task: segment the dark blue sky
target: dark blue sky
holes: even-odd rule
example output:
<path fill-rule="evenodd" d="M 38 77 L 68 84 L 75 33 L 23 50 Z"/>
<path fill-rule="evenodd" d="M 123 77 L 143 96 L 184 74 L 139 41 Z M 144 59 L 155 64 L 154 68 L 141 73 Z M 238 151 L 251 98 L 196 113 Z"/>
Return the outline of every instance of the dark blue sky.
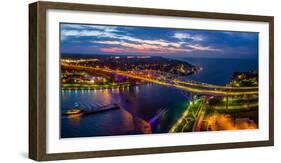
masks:
<path fill-rule="evenodd" d="M 258 57 L 258 33 L 242 32 L 211 31 L 203 30 L 175 29 L 171 28 L 137 27 L 115 26 L 89 25 L 61 23 L 61 53 L 90 54 L 103 54 L 126 55 L 144 55 L 155 56 L 178 57 L 196 57 L 219 58 L 248 58 L 253 59 Z"/>

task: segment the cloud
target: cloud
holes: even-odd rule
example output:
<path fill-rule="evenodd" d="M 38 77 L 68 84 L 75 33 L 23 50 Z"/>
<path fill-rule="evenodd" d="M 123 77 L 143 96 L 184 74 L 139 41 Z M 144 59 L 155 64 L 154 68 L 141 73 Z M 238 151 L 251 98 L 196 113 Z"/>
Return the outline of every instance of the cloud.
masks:
<path fill-rule="evenodd" d="M 143 40 L 142 42 L 149 44 L 153 44 L 162 46 L 166 47 L 170 46 L 175 47 L 181 47 L 182 43 L 180 42 L 170 42 L 163 40 Z"/>
<path fill-rule="evenodd" d="M 210 46 L 203 46 L 199 44 L 190 44 L 187 46 L 193 49 L 193 50 L 204 51 L 215 51 L 220 52 L 223 50 L 215 48 L 214 48 Z"/>
<path fill-rule="evenodd" d="M 97 52 L 112 53 L 126 53 L 151 54 L 180 54 L 180 55 L 189 53 L 194 52 L 206 51 L 207 52 L 222 52 L 222 50 L 217 48 L 214 46 L 208 46 L 202 45 L 203 42 L 197 43 L 200 41 L 205 41 L 205 36 L 200 33 L 191 34 L 184 31 L 175 32 L 173 35 L 169 35 L 167 29 L 166 34 L 160 32 L 155 35 L 153 34 L 147 34 L 146 31 L 138 28 L 130 27 L 106 26 L 87 25 L 71 24 L 61 24 L 61 40 L 67 43 L 74 43 L 75 40 L 75 45 L 81 45 L 81 48 L 85 49 L 89 46 L 89 50 L 93 50 Z M 72 38 L 69 41 L 68 38 Z M 86 39 L 82 37 L 87 37 Z"/>
<path fill-rule="evenodd" d="M 146 44 L 139 44 L 131 43 L 116 41 L 96 41 L 96 43 L 102 44 L 115 45 L 119 45 L 125 47 L 127 47 L 137 49 L 150 49 L 157 48 L 158 46 Z"/>
<path fill-rule="evenodd" d="M 193 50 L 186 48 L 179 48 L 164 46 L 155 45 L 151 44 L 144 43 L 132 43 L 116 41 L 96 41 L 96 43 L 111 45 L 116 45 L 119 47 L 110 47 L 100 48 L 100 51 L 110 53 L 108 52 L 115 53 L 140 53 L 145 54 L 149 53 L 160 54 L 166 53 L 166 54 L 170 53 L 170 54 L 179 52 L 186 53 L 190 52 Z"/>
<path fill-rule="evenodd" d="M 68 36 L 79 37 L 87 36 L 98 37 L 104 37 L 113 38 L 117 38 L 117 35 L 113 33 L 109 32 L 100 31 L 94 30 L 62 30 L 61 32 L 61 36 L 64 37 L 70 37 Z"/>
<path fill-rule="evenodd" d="M 180 52 L 183 53 L 187 53 L 192 51 L 189 49 L 180 49 L 169 47 L 166 48 L 154 46 L 148 45 L 134 45 L 131 47 L 112 47 L 100 48 L 101 53 L 102 52 L 111 53 L 129 53 L 146 54 L 154 55 L 157 54 L 175 54 Z"/>
<path fill-rule="evenodd" d="M 117 29 L 119 28 L 118 27 L 112 26 L 100 26 L 88 25 L 70 24 L 61 24 L 61 40 L 64 41 L 68 39 L 70 37 L 102 37 L 107 38 L 105 37 L 112 38 L 118 38 L 118 34 L 115 34 L 121 31 Z"/>
<path fill-rule="evenodd" d="M 159 54 L 164 53 L 168 54 L 169 53 L 189 53 L 195 51 L 212 51 L 221 52 L 221 50 L 219 49 L 214 48 L 210 46 L 203 46 L 199 44 L 189 44 L 185 47 L 162 46 L 158 44 L 148 44 L 147 42 L 151 43 L 149 42 L 151 41 L 145 41 L 137 43 L 130 43 L 122 41 L 95 41 L 92 43 L 96 43 L 106 45 L 112 45 L 112 47 L 101 48 L 99 49 L 103 52 L 112 52 L 123 53 L 121 52 L 131 53 L 135 52 L 136 53 L 145 53 L 143 54 L 150 53 L 155 53 Z"/>
<path fill-rule="evenodd" d="M 199 35 L 192 35 L 188 33 L 187 33 L 178 32 L 174 33 L 173 37 L 180 40 L 189 39 L 195 41 L 200 41 L 204 40 L 204 37 Z"/>
<path fill-rule="evenodd" d="M 109 32 L 116 32 L 120 31 L 118 29 L 118 27 L 114 26 L 108 26 L 94 25 L 96 26 L 92 25 L 76 24 L 61 24 L 61 28 L 64 30 L 68 29 L 69 30 L 97 30 Z"/>
<path fill-rule="evenodd" d="M 168 47 L 168 46 L 175 47 L 181 47 L 183 43 L 184 42 L 173 42 L 161 39 L 152 40 L 136 38 L 137 37 L 128 36 L 124 34 L 118 34 L 115 32 L 120 32 L 120 30 L 116 30 L 118 29 L 113 27 L 95 26 L 91 26 L 91 29 L 87 27 L 88 28 L 84 27 L 86 25 L 75 25 L 72 24 L 68 25 L 64 25 L 64 28 L 61 32 L 61 36 L 62 40 L 68 39 L 66 38 L 69 37 L 94 37 L 107 38 L 111 40 L 114 39 L 133 42 L 139 43 L 143 43 L 157 45 Z M 65 29 L 66 28 L 72 28 L 70 29 Z"/>
<path fill-rule="evenodd" d="M 180 43 L 175 42 L 171 42 L 163 40 L 145 40 L 132 37 L 126 36 L 118 36 L 120 37 L 116 37 L 122 41 L 91 41 L 92 43 L 109 44 L 119 44 L 123 42 L 128 41 L 141 44 L 160 45 L 158 46 L 169 47 L 174 47 L 178 48 L 182 46 L 183 42 L 178 42 Z"/>

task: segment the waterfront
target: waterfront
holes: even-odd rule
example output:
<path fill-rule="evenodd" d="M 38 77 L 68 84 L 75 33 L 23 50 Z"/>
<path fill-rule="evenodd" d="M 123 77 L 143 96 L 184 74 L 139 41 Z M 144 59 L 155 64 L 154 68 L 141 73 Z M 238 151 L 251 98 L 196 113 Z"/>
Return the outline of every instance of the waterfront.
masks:
<path fill-rule="evenodd" d="M 121 110 L 116 110 L 93 115 L 85 116 L 70 117 L 62 116 L 61 119 L 61 138 L 75 137 L 102 136 L 135 134 L 148 133 L 165 133 L 169 131 L 172 126 L 178 119 L 188 106 L 190 100 L 189 92 L 157 84 L 148 83 L 150 84 L 145 84 L 114 89 L 86 90 L 66 90 L 62 91 L 61 102 L 61 113 L 65 112 L 69 108 L 73 107 L 75 102 L 82 104 L 99 104 L 104 105 L 112 103 L 117 103 L 121 106 Z M 186 78 L 198 81 L 220 85 L 224 85 L 229 82 L 234 72 L 243 70 L 244 71 L 257 70 L 257 62 L 250 60 L 242 60 L 224 59 L 219 61 L 212 59 L 186 59 L 186 61 L 192 64 L 198 65 L 203 68 L 203 70 L 188 76 Z"/>

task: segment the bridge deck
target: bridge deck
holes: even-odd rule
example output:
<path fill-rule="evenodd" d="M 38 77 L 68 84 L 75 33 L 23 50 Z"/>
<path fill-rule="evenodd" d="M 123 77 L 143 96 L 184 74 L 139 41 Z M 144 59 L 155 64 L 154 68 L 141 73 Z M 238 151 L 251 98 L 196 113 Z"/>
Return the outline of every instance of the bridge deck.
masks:
<path fill-rule="evenodd" d="M 234 87 L 220 86 L 203 83 L 197 82 L 197 83 L 185 81 L 173 80 L 158 80 L 146 77 L 144 77 L 138 74 L 131 74 L 127 72 L 108 69 L 97 68 L 79 65 L 72 65 L 64 63 L 61 65 L 70 68 L 89 71 L 98 71 L 106 73 L 114 73 L 114 74 L 127 77 L 146 81 L 166 86 L 176 88 L 190 92 L 209 95 L 257 95 L 258 93 L 258 87 Z"/>

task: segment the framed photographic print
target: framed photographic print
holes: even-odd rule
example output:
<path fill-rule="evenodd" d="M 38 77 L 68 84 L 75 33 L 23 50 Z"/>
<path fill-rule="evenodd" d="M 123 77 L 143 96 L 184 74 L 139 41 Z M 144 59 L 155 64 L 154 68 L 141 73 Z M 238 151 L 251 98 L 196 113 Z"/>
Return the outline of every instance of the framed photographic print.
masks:
<path fill-rule="evenodd" d="M 192 151 L 247 147 L 270 146 L 274 145 L 273 80 L 273 62 L 274 18 L 270 16 L 245 15 L 187 11 L 109 6 L 48 2 L 36 2 L 29 5 L 29 144 L 29 158 L 36 160 L 53 160 L 143 154 Z"/>

